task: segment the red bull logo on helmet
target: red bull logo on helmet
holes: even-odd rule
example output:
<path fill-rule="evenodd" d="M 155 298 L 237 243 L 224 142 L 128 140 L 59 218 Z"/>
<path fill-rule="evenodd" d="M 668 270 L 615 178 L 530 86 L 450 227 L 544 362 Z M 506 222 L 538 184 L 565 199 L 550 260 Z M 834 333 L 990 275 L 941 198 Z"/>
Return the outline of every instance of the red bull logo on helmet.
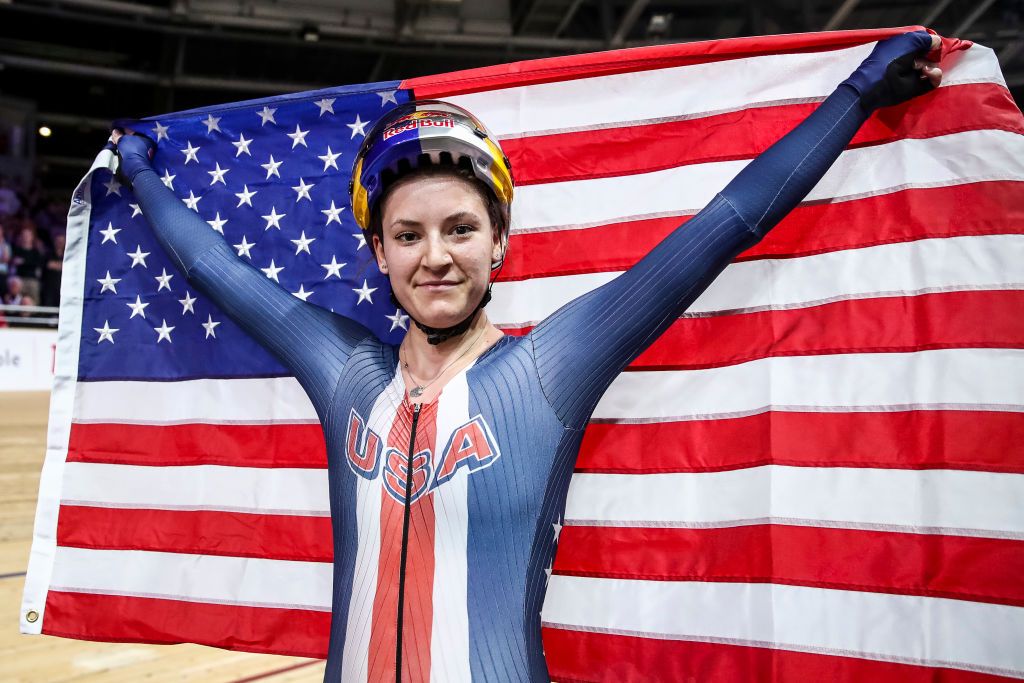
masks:
<path fill-rule="evenodd" d="M 387 140 L 403 132 L 419 128 L 433 127 L 448 128 L 455 128 L 455 119 L 449 114 L 441 112 L 413 112 L 400 118 L 383 132 L 382 139 Z"/>

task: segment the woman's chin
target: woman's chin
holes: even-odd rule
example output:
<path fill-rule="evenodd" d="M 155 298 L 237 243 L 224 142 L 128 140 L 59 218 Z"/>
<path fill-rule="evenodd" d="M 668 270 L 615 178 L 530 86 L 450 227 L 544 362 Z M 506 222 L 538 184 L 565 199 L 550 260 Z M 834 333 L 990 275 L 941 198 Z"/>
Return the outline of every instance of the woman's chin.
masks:
<path fill-rule="evenodd" d="M 460 323 L 471 314 L 473 307 L 468 305 L 460 306 L 446 305 L 446 302 L 434 302 L 434 306 L 416 307 L 417 311 L 406 311 L 422 324 L 426 326 L 441 329 L 453 326 Z"/>

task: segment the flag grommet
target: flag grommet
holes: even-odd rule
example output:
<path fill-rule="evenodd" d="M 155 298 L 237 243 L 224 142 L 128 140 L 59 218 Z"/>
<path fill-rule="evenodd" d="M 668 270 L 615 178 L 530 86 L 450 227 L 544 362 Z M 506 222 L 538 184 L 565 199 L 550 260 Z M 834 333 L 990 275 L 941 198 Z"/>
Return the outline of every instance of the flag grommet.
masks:
<path fill-rule="evenodd" d="M 39 616 L 38 612 L 34 610 L 30 610 L 25 614 L 26 621 L 30 623 L 34 623 L 38 620 Z"/>

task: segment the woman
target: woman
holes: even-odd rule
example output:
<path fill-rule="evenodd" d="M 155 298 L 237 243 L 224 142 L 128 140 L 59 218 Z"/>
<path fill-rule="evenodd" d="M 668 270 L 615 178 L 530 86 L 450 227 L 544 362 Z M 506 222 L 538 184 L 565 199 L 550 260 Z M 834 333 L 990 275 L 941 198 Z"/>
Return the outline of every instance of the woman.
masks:
<path fill-rule="evenodd" d="M 316 407 L 326 437 L 334 542 L 334 583 L 332 625 L 325 680 L 547 680 L 539 615 L 569 481 L 583 431 L 597 401 L 618 373 L 678 317 L 735 255 L 754 244 L 812 189 L 873 109 L 902 101 L 939 85 L 940 70 L 917 59 L 939 44 L 927 34 L 916 31 L 885 41 L 806 121 L 747 166 L 708 206 L 623 275 L 563 307 L 521 338 L 505 337 L 484 313 L 491 275 L 506 255 L 511 182 L 508 164 L 482 125 L 457 108 L 429 103 L 393 111 L 367 135 L 353 174 L 353 209 L 399 304 L 416 323 L 398 348 L 382 344 L 360 325 L 298 300 L 237 259 L 228 246 L 166 189 L 148 162 L 150 146 L 143 138 L 115 135 L 125 175 L 155 233 L 189 278 L 291 368 Z"/>

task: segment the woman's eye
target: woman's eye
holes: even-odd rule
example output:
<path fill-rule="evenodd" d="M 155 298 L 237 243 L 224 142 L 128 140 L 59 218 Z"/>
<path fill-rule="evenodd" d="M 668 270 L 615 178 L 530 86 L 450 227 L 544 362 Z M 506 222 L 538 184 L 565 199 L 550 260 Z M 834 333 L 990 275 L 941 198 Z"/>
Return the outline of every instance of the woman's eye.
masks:
<path fill-rule="evenodd" d="M 409 242 L 414 241 L 417 237 L 414 233 L 408 232 L 403 233 L 399 233 L 395 238 L 398 242 Z"/>
<path fill-rule="evenodd" d="M 473 226 L 465 224 L 455 226 L 453 232 L 457 235 L 465 235 L 469 234 L 475 230 Z"/>

